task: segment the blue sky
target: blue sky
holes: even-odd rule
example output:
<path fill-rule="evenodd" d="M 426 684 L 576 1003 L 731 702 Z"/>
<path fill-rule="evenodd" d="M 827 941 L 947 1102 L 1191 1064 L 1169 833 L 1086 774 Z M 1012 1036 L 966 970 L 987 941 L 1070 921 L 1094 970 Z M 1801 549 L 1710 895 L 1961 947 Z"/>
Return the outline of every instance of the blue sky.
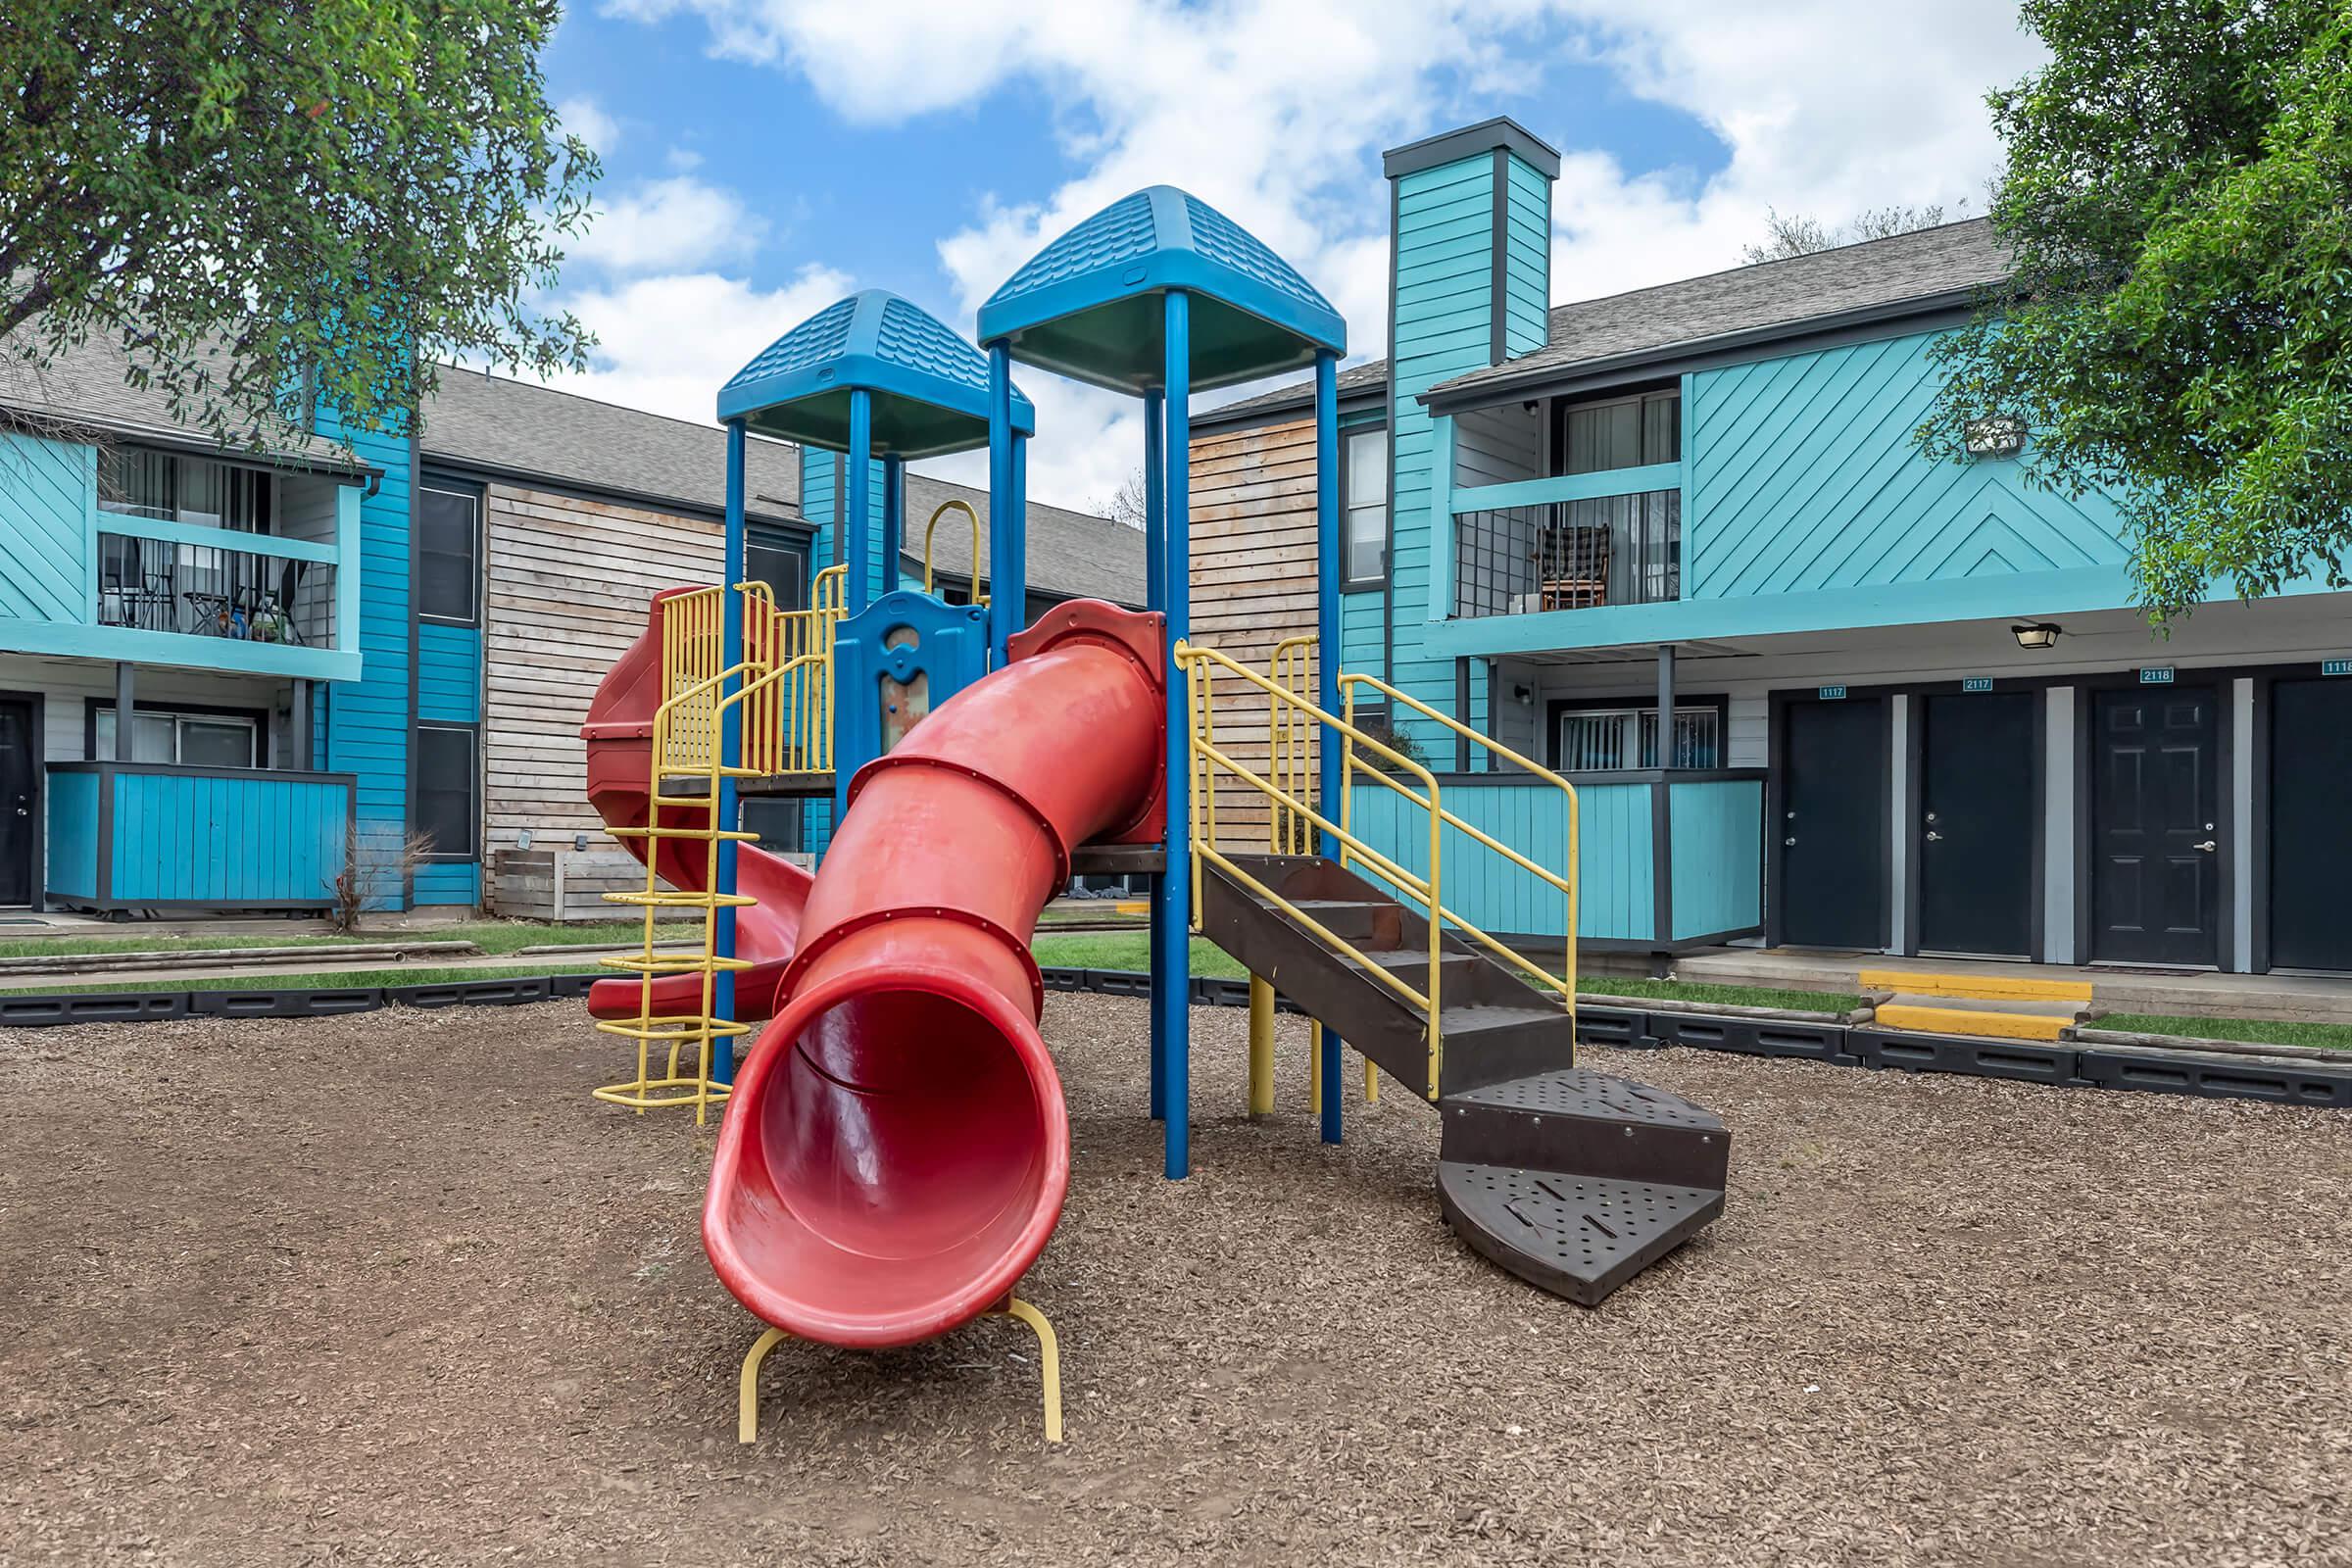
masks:
<path fill-rule="evenodd" d="M 1981 0 L 1787 0 L 1768 8 L 1735 0 L 593 0 L 568 12 L 544 61 L 552 98 L 607 164 L 595 226 L 572 250 L 558 293 L 604 340 L 580 391 L 667 414 L 707 418 L 717 384 L 774 335 L 852 287 L 882 286 L 907 295 L 967 334 L 976 303 L 1042 242 L 1126 191 L 1162 179 L 1189 188 L 1260 233 L 1343 308 L 1356 359 L 1383 351 L 1387 200 L 1378 161 L 1383 148 L 1500 112 L 1519 119 L 1566 155 L 1555 197 L 1554 300 L 1589 296 L 1734 266 L 1772 207 L 1838 221 L 1866 207 L 1977 199 L 1995 160 L 1981 96 L 2035 60 L 2009 5 Z M 1087 507 L 1113 490 L 1141 449 L 1133 412 L 1118 399 L 1029 379 L 1042 412 L 1032 486 L 1041 499 Z"/>

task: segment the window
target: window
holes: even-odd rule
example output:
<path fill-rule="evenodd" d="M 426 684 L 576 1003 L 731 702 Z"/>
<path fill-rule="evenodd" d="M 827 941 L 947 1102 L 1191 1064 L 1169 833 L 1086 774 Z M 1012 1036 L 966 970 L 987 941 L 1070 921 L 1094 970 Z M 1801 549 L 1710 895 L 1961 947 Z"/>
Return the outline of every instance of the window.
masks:
<path fill-rule="evenodd" d="M 416 513 L 417 540 L 416 613 L 421 616 L 469 624 L 478 620 L 479 562 L 479 496 L 475 492 L 432 487 L 419 486 Z"/>
<path fill-rule="evenodd" d="M 1388 496 L 1388 437 L 1384 428 L 1344 433 L 1341 474 L 1344 530 L 1341 570 L 1343 588 L 1375 587 L 1386 580 L 1389 526 Z"/>
<path fill-rule="evenodd" d="M 747 530 L 745 545 L 746 579 L 767 584 L 777 610 L 800 610 L 808 608 L 808 543 L 779 530 L 754 525 Z"/>
<path fill-rule="evenodd" d="M 1554 444 L 1555 469 L 1559 474 L 1578 474 L 1681 461 L 1681 401 L 1678 390 L 1664 390 L 1590 403 L 1561 405 Z"/>
<path fill-rule="evenodd" d="M 262 724 L 259 714 L 154 710 L 142 704 L 134 710 L 132 761 L 221 768 L 251 768 L 257 766 Z M 91 704 L 89 741 L 91 760 L 115 760 L 118 714 L 112 702 Z"/>
<path fill-rule="evenodd" d="M 1556 766 L 1561 771 L 1600 771 L 1658 767 L 1656 711 L 1655 708 L 1565 710 L 1558 713 Z M 1717 708 L 1676 708 L 1671 765 L 1678 768 L 1711 768 L 1719 765 L 1721 713 Z"/>
<path fill-rule="evenodd" d="M 804 801 L 753 796 L 742 801 L 739 808 L 739 825 L 743 830 L 756 834 L 760 845 L 771 853 L 800 852 L 804 846 Z"/>
<path fill-rule="evenodd" d="M 270 472 L 204 459 L 132 447 L 102 450 L 98 469 L 98 507 L 102 512 L 265 534 L 272 530 L 275 477 Z"/>
<path fill-rule="evenodd" d="M 416 829 L 431 841 L 430 855 L 436 858 L 468 860 L 477 858 L 478 808 L 477 730 L 472 726 L 419 724 L 416 731 Z"/>

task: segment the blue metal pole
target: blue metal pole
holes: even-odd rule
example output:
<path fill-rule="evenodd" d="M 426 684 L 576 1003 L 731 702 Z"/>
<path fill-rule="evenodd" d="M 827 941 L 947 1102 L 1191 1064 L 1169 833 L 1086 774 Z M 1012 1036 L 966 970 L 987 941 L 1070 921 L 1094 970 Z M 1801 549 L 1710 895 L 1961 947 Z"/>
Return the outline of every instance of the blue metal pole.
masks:
<path fill-rule="evenodd" d="M 874 539 L 870 493 L 871 446 L 871 393 L 859 387 L 851 392 L 849 451 L 844 457 L 845 474 L 842 525 L 849 565 L 847 588 L 847 612 L 854 616 L 872 603 L 871 555 Z"/>
<path fill-rule="evenodd" d="M 1012 610 L 1011 634 L 1026 628 L 1026 565 L 1027 438 L 1015 434 L 1011 447 L 1012 466 L 1010 509 L 1013 525 L 1010 531 L 1008 564 L 1001 576 Z"/>
<path fill-rule="evenodd" d="M 896 591 L 900 584 L 905 535 L 905 459 L 892 454 L 884 459 L 884 483 L 880 594 Z"/>
<path fill-rule="evenodd" d="M 1005 569 L 1014 553 L 1012 538 L 1018 521 L 1012 497 L 1014 485 L 1009 347 L 1002 341 L 989 345 L 990 436 L 989 441 L 989 557 L 987 580 L 990 597 L 990 639 L 992 664 L 1000 667 L 1005 662 L 1008 638 L 1019 628 L 1019 608 L 1004 590 Z M 979 564 L 974 564 L 976 587 Z"/>
<path fill-rule="evenodd" d="M 733 673 L 743 662 L 744 632 L 741 596 L 735 589 L 745 575 L 745 426 L 739 418 L 728 423 L 722 612 L 722 669 L 729 671 L 721 691 L 731 697 L 740 687 L 740 675 Z M 736 893 L 738 845 L 730 839 L 717 843 L 714 892 L 723 897 Z M 731 831 L 738 820 L 737 785 L 732 776 L 722 776 L 718 784 L 711 827 Z M 720 735 L 721 762 L 730 769 L 741 761 L 740 706 L 726 707 Z M 730 1022 L 735 1016 L 735 974 L 722 968 L 712 982 L 712 1016 Z M 724 905 L 715 912 L 714 951 L 719 957 L 733 957 L 736 952 L 737 910 Z M 734 1076 L 733 1040 L 723 1038 L 712 1041 L 711 1073 L 717 1083 L 731 1083 Z"/>
<path fill-rule="evenodd" d="M 1165 394 L 1153 389 L 1144 394 L 1145 433 L 1145 487 L 1147 553 L 1147 606 L 1152 612 L 1164 612 L 1163 554 L 1165 518 Z M 1165 1118 L 1165 1051 L 1167 1028 L 1161 1013 L 1159 991 L 1154 987 L 1152 1002 L 1149 1067 L 1150 1114 L 1154 1121 Z M 1160 951 L 1162 908 L 1155 884 L 1151 906 L 1150 950 L 1154 956 Z"/>
<path fill-rule="evenodd" d="M 1319 353 L 1315 368 L 1317 567 L 1318 705 L 1332 714 L 1342 711 L 1339 682 L 1341 644 L 1339 577 L 1340 526 L 1338 496 L 1338 430 L 1335 355 Z M 1342 1078 L 1343 1041 L 1328 1025 L 1321 1032 L 1322 1100 L 1319 1132 L 1323 1142 L 1336 1145 L 1342 1141 Z M 1341 750 L 1326 733 L 1319 755 L 1320 810 L 1330 819 L 1338 820 L 1345 781 Z M 1325 832 L 1322 845 L 1324 856 L 1337 858 L 1340 848 L 1335 835 Z"/>
<path fill-rule="evenodd" d="M 1159 1003 L 1165 1098 L 1164 1151 L 1166 1178 L 1179 1181 L 1189 1175 L 1189 1120 L 1190 736 L 1183 679 L 1173 658 L 1174 647 L 1189 634 L 1189 294 L 1175 289 L 1165 296 L 1166 419 L 1162 575 L 1167 641 L 1166 838 L 1164 868 L 1157 887 L 1153 990 Z"/>

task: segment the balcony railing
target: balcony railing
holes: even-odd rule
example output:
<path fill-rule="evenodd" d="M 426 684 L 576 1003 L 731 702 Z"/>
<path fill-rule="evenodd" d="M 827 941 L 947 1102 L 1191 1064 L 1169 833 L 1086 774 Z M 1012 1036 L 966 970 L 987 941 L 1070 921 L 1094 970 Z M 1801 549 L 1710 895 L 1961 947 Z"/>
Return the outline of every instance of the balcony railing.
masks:
<path fill-rule="evenodd" d="M 1436 420 L 1437 511 L 1446 534 L 1433 554 L 1432 602 L 1456 617 L 1478 617 L 1676 602 L 1682 593 L 1682 464 L 1665 463 L 1461 488 L 1453 487 L 1452 419 Z"/>
<path fill-rule="evenodd" d="M 99 538 L 97 625 L 329 650 L 336 645 L 337 564 L 327 547 L 259 535 L 220 534 L 235 545 L 193 542 L 184 536 L 199 529 L 139 520 L 136 532 L 100 531 Z M 155 537 L 148 531 L 171 525 L 172 537 Z"/>
<path fill-rule="evenodd" d="M 1681 598 L 1681 495 L 1676 489 L 1461 513 L 1455 517 L 1455 615 L 1478 616 L 1670 602 Z"/>

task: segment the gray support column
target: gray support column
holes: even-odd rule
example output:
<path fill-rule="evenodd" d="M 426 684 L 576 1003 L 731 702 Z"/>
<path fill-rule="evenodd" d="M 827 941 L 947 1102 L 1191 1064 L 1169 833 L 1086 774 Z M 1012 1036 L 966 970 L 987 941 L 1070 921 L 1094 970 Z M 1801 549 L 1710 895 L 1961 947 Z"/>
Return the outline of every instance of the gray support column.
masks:
<path fill-rule="evenodd" d="M 1661 645 L 1657 651 L 1657 766 L 1670 768 L 1673 764 L 1673 722 L 1676 699 L 1675 686 L 1675 648 L 1671 645 Z"/>
<path fill-rule="evenodd" d="M 292 682 L 287 750 L 293 769 L 306 771 L 312 769 L 315 746 L 313 719 L 314 701 L 311 680 L 297 679 Z"/>
<path fill-rule="evenodd" d="M 115 760 L 124 762 L 132 760 L 135 729 L 135 666 L 131 662 L 123 661 L 117 663 L 115 704 L 116 727 Z"/>
<path fill-rule="evenodd" d="M 2236 677 L 2230 682 L 2229 753 L 2230 757 L 2229 803 L 2224 822 L 2230 834 L 2229 881 L 2225 889 L 2232 914 L 2225 965 L 2233 972 L 2246 973 L 2253 969 L 2254 765 L 2252 739 L 2254 732 L 2254 681 L 2249 677 Z"/>
<path fill-rule="evenodd" d="M 2078 691 L 2070 685 L 2048 687 L 2045 700 L 2045 759 L 2043 904 L 2044 960 L 2058 965 L 2080 962 L 2077 948 L 2077 804 L 2078 792 L 2076 731 Z"/>
<path fill-rule="evenodd" d="M 1913 872 L 1909 858 L 1911 821 L 1909 764 L 1910 696 L 1898 694 L 1889 702 L 1890 731 L 1886 740 L 1890 760 L 1891 798 L 1888 813 L 1890 836 L 1888 859 L 1889 885 L 1886 891 L 1888 914 L 1888 953 L 1906 956 L 1913 952 L 1909 927 L 1909 887 Z"/>
<path fill-rule="evenodd" d="M 1465 656 L 1455 659 L 1455 691 L 1454 717 L 1462 725 L 1475 727 L 1476 720 L 1472 710 L 1472 685 L 1470 662 Z M 1472 759 L 1469 738 L 1457 732 L 1454 737 L 1453 771 L 1465 773 L 1471 770 Z"/>

